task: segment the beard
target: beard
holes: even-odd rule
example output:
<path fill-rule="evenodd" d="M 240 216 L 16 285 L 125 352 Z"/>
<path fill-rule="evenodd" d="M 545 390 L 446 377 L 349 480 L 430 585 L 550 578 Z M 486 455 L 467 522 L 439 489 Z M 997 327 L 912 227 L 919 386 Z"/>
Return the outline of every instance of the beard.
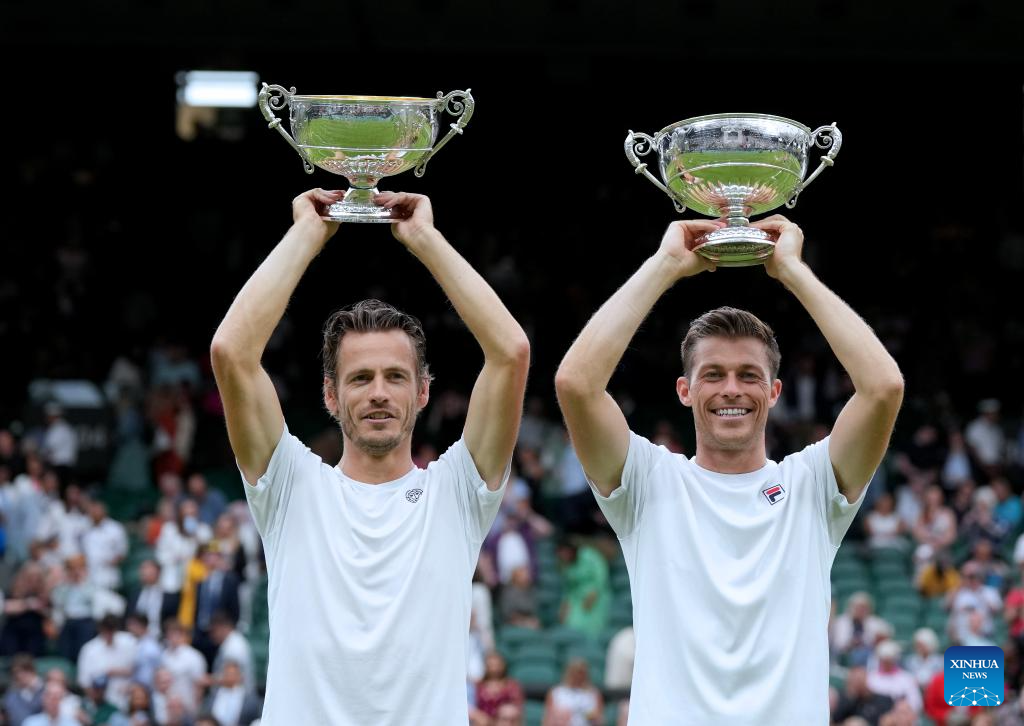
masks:
<path fill-rule="evenodd" d="M 402 421 L 398 434 L 388 435 L 381 433 L 371 436 L 360 435 L 356 421 L 347 412 L 334 419 L 339 425 L 345 439 L 357 448 L 369 455 L 377 458 L 385 456 L 401 445 L 403 441 L 410 437 L 416 422 L 417 415 L 407 415 L 406 419 Z"/>

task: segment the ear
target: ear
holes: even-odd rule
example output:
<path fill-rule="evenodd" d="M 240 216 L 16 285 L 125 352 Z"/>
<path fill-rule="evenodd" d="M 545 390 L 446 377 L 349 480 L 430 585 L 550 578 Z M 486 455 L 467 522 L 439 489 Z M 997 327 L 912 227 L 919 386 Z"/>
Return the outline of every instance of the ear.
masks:
<path fill-rule="evenodd" d="M 773 408 L 778 401 L 781 394 L 782 386 L 782 382 L 780 379 L 776 379 L 772 385 L 769 400 L 769 408 Z"/>
<path fill-rule="evenodd" d="M 323 380 L 323 394 L 324 404 L 327 410 L 331 413 L 333 417 L 337 418 L 338 414 L 338 406 L 335 383 L 329 377 L 325 376 Z"/>
<path fill-rule="evenodd" d="M 430 378 L 427 376 L 423 376 L 420 381 L 419 390 L 417 396 L 417 411 L 424 409 L 429 401 Z"/>
<path fill-rule="evenodd" d="M 677 396 L 682 404 L 687 407 L 692 407 L 692 398 L 690 392 L 690 385 L 688 379 L 684 376 L 682 376 L 677 379 L 676 386 Z"/>

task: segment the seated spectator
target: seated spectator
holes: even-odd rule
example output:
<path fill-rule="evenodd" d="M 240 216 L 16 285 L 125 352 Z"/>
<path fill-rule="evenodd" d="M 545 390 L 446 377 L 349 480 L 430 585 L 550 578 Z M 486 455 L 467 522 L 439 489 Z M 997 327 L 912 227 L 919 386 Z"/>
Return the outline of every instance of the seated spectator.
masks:
<path fill-rule="evenodd" d="M 197 472 L 190 475 L 187 480 L 188 496 L 196 502 L 198 518 L 204 524 L 213 527 L 217 520 L 226 509 L 227 501 L 223 492 L 215 488 L 209 488 L 206 478 L 202 473 Z"/>
<path fill-rule="evenodd" d="M 960 527 L 961 536 L 972 550 L 980 539 L 986 539 L 995 546 L 999 546 L 1009 533 L 1006 525 L 994 517 L 994 510 L 996 503 L 996 495 L 990 487 L 981 487 L 975 493 L 971 509 L 964 518 Z"/>
<path fill-rule="evenodd" d="M 78 719 L 82 708 L 82 699 L 77 695 L 68 690 L 67 677 L 63 670 L 55 667 L 47 671 L 45 675 L 44 684 L 55 683 L 59 685 L 66 692 L 61 702 L 60 713 L 62 717 L 74 719 Z"/>
<path fill-rule="evenodd" d="M 247 578 L 246 569 L 248 562 L 246 551 L 242 544 L 237 523 L 233 515 L 226 511 L 218 517 L 214 526 L 212 542 L 216 543 L 217 549 L 226 560 L 226 570 L 235 573 L 241 581 Z"/>
<path fill-rule="evenodd" d="M 924 597 L 931 598 L 946 595 L 956 590 L 960 584 L 960 575 L 953 563 L 951 555 L 946 550 L 936 554 L 931 545 L 921 545 L 915 553 L 915 559 L 918 565 L 918 573 L 915 579 L 915 585 Z"/>
<path fill-rule="evenodd" d="M 908 531 L 895 510 L 895 503 L 892 495 L 887 492 L 883 492 L 876 501 L 872 510 L 865 519 L 865 529 L 868 536 L 868 544 L 871 549 L 890 549 L 905 550 L 910 546 L 904 536 Z"/>
<path fill-rule="evenodd" d="M 523 566 L 513 570 L 510 582 L 501 589 L 499 595 L 499 604 L 500 616 L 503 624 L 534 629 L 539 629 L 541 624 L 537 614 L 537 606 L 536 597 L 531 580 L 529 567 Z"/>
<path fill-rule="evenodd" d="M 106 616 L 99 623 L 97 636 L 85 644 L 80 651 L 77 666 L 77 678 L 80 688 L 87 689 L 100 679 L 106 679 L 105 699 L 119 709 L 127 705 L 128 693 L 135 664 L 136 645 L 135 638 L 127 632 L 120 631 L 118 620 L 115 616 Z"/>
<path fill-rule="evenodd" d="M 993 588 L 983 584 L 980 568 L 974 562 L 966 562 L 961 569 L 963 584 L 955 591 L 947 595 L 947 606 L 950 611 L 949 625 L 951 638 L 961 644 L 972 635 L 968 618 L 973 610 L 981 615 L 981 634 L 988 636 L 992 631 L 992 617 L 1002 611 L 1003 604 L 998 592 Z"/>
<path fill-rule="evenodd" d="M 881 726 L 919 726 L 919 720 L 918 715 L 905 699 L 896 703 L 890 711 L 882 715 L 878 723 Z"/>
<path fill-rule="evenodd" d="M 949 431 L 949 450 L 943 465 L 941 476 L 943 486 L 948 491 L 958 490 L 965 482 L 971 479 L 972 473 L 970 460 L 963 434 L 958 430 Z"/>
<path fill-rule="evenodd" d="M 992 587 L 1001 592 L 1005 581 L 1009 573 L 1009 567 L 994 550 L 991 540 L 982 538 L 975 541 L 970 561 L 976 564 L 981 572 L 982 582 L 986 585 Z"/>
<path fill-rule="evenodd" d="M 900 666 L 901 647 L 895 641 L 884 641 L 876 647 L 877 667 L 868 671 L 866 684 L 870 691 L 890 697 L 895 704 L 904 701 L 918 714 L 922 708 L 922 698 L 920 688 L 914 676 Z"/>
<path fill-rule="evenodd" d="M 157 723 L 153 710 L 150 690 L 143 683 L 133 682 L 130 687 L 128 704 L 124 712 L 128 717 L 130 726 L 153 726 Z"/>
<path fill-rule="evenodd" d="M 992 489 L 996 496 L 996 504 L 993 512 L 995 519 L 1001 523 L 1007 531 L 1015 531 L 1021 524 L 1024 519 L 1024 508 L 1020 497 L 1014 495 L 1009 481 L 1004 477 L 998 477 L 991 482 Z"/>
<path fill-rule="evenodd" d="M 21 653 L 27 653 L 34 656 L 42 656 L 45 649 L 44 621 L 49 614 L 49 603 L 43 569 L 39 565 L 29 562 L 22 566 L 15 577 L 9 595 L 3 602 L 4 623 L 0 635 L 0 656 L 9 656 Z"/>
<path fill-rule="evenodd" d="M 260 717 L 262 709 L 261 701 L 252 690 L 246 688 L 242 680 L 242 672 L 238 664 L 232 661 L 226 661 L 217 684 L 213 689 L 204 710 L 209 712 L 221 726 L 247 726 Z"/>
<path fill-rule="evenodd" d="M 602 693 L 591 684 L 587 661 L 582 659 L 572 659 L 567 663 L 561 682 L 550 689 L 546 697 L 542 726 L 597 726 L 604 723 L 604 706 Z"/>
<path fill-rule="evenodd" d="M 108 680 L 105 676 L 99 676 L 84 691 L 85 697 L 82 701 L 82 714 L 86 723 L 93 724 L 108 724 L 113 717 L 118 717 L 122 715 L 122 711 L 107 700 L 106 695 Z M 127 699 L 125 705 L 127 708 Z"/>
<path fill-rule="evenodd" d="M 108 516 L 106 506 L 102 501 L 92 500 L 89 504 L 89 527 L 82 535 L 82 550 L 86 559 L 89 579 L 98 587 L 115 591 L 120 585 L 120 564 L 128 552 L 128 542 L 124 526 Z"/>
<path fill-rule="evenodd" d="M 886 623 L 873 613 L 873 601 L 866 592 L 855 592 L 848 600 L 846 612 L 836 618 L 834 622 L 831 641 L 836 652 L 845 657 L 850 665 L 864 665 L 872 653 L 879 638 L 886 630 Z"/>
<path fill-rule="evenodd" d="M 890 697 L 873 692 L 867 685 L 867 670 L 862 666 L 854 666 L 848 670 L 844 691 L 839 695 L 838 702 L 832 713 L 832 719 L 840 724 L 851 718 L 858 717 L 873 725 L 877 723 L 881 716 L 892 708 L 893 702 Z"/>
<path fill-rule="evenodd" d="M 54 588 L 51 595 L 54 623 L 62 624 L 58 641 L 58 653 L 70 661 L 75 662 L 82 647 L 97 634 L 93 617 L 94 603 L 97 586 L 88 579 L 85 557 L 79 554 L 68 559 L 66 565 L 66 581 Z"/>
<path fill-rule="evenodd" d="M 207 664 L 201 653 L 190 645 L 188 633 L 182 625 L 176 621 L 169 619 L 165 624 L 166 648 L 161 658 L 159 671 L 165 669 L 170 673 L 172 680 L 167 708 L 171 710 L 172 697 L 176 695 L 187 713 L 194 714 L 200 705 L 207 673 Z"/>
<path fill-rule="evenodd" d="M 962 481 L 959 488 L 954 491 L 950 507 L 953 511 L 958 523 L 963 522 L 974 506 L 974 496 L 978 489 L 976 483 L 970 479 Z"/>
<path fill-rule="evenodd" d="M 502 655 L 492 651 L 486 655 L 484 674 L 481 680 L 476 685 L 476 708 L 491 718 L 496 717 L 501 706 L 510 703 L 521 708 L 524 700 L 522 688 L 518 682 L 508 676 L 506 662 Z"/>
<path fill-rule="evenodd" d="M 9 726 L 21 726 L 30 715 L 41 712 L 44 684 L 43 680 L 37 673 L 32 656 L 25 654 L 18 654 L 12 660 L 10 669 L 11 673 L 11 682 L 3 698 L 3 705 Z"/>
<path fill-rule="evenodd" d="M 931 486 L 926 490 L 924 507 L 913 529 L 913 536 L 918 544 L 927 544 L 938 550 L 944 549 L 953 544 L 957 536 L 957 526 L 956 519 L 953 513 L 944 503 L 944 496 L 941 488 L 937 486 Z"/>
<path fill-rule="evenodd" d="M 179 605 L 179 594 L 165 592 L 161 584 L 160 566 L 154 560 L 146 559 L 139 566 L 138 573 L 140 586 L 137 592 L 130 592 L 127 601 L 127 612 L 132 613 L 137 613 L 145 615 L 150 634 L 155 638 L 160 639 L 160 626 L 167 618 L 176 616 Z"/>
<path fill-rule="evenodd" d="M 211 623 L 211 638 L 217 648 L 212 669 L 215 678 L 222 678 L 225 664 L 230 662 L 235 664 L 240 670 L 244 685 L 248 691 L 255 692 L 255 679 L 251 648 L 247 639 L 235 629 L 235 624 L 229 616 L 222 612 L 216 612 L 213 617 Z"/>
<path fill-rule="evenodd" d="M 151 687 L 155 671 L 159 664 L 163 650 L 157 639 L 152 635 L 146 615 L 140 611 L 129 615 L 126 619 L 126 629 L 136 640 L 133 677 L 135 683 L 143 685 L 147 688 Z"/>
<path fill-rule="evenodd" d="M 498 710 L 493 721 L 493 726 L 524 726 L 522 706 L 514 703 L 504 703 Z"/>
<path fill-rule="evenodd" d="M 966 646 L 995 646 L 996 644 L 988 635 L 986 631 L 986 622 L 984 614 L 977 610 L 971 610 L 967 616 L 967 632 L 961 636 L 960 644 Z"/>
<path fill-rule="evenodd" d="M 42 696 L 42 712 L 29 716 L 21 722 L 21 726 L 82 726 L 77 719 L 63 716 L 60 711 L 62 701 L 66 694 L 66 690 L 60 683 L 52 682 L 45 685 Z"/>
<path fill-rule="evenodd" d="M 934 675 L 943 671 L 943 656 L 937 652 L 940 644 L 936 633 L 929 628 L 921 628 L 914 633 L 913 640 L 914 652 L 906 659 L 906 668 L 915 678 L 918 684 L 922 689 L 926 688 Z"/>
<path fill-rule="evenodd" d="M 627 626 L 613 636 L 608 645 L 604 683 L 605 688 L 610 691 L 629 691 L 631 687 L 635 653 L 635 633 L 632 626 Z"/>
<path fill-rule="evenodd" d="M 197 583 L 192 646 L 202 653 L 211 667 L 218 647 L 210 638 L 210 628 L 214 613 L 222 613 L 233 622 L 237 622 L 240 614 L 239 579 L 236 573 L 227 569 L 229 564 L 212 542 L 203 552 L 202 559 L 206 574 L 204 579 Z"/>
<path fill-rule="evenodd" d="M 607 561 L 597 549 L 586 545 L 580 546 L 570 540 L 563 540 L 558 546 L 557 551 L 564 584 L 564 597 L 561 608 L 561 620 L 568 627 L 594 637 L 599 636 L 607 626 L 611 597 Z"/>

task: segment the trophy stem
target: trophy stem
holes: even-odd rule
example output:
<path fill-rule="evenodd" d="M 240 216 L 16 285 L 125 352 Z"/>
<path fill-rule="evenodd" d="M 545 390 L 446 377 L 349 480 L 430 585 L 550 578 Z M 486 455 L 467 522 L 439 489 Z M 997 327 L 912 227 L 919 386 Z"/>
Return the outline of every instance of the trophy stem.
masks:
<path fill-rule="evenodd" d="M 393 223 L 401 221 L 393 216 L 392 211 L 374 204 L 373 199 L 378 192 L 376 186 L 368 187 L 353 187 L 347 191 L 343 200 L 328 206 L 321 218 L 327 221 L 340 222 L 375 223 Z"/>

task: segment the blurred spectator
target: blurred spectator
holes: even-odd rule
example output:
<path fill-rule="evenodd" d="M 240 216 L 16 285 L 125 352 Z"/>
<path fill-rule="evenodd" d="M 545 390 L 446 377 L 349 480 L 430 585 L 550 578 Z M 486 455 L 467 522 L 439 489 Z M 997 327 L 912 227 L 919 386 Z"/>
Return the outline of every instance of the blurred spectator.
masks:
<path fill-rule="evenodd" d="M 586 545 L 581 546 L 570 540 L 562 540 L 556 549 L 563 576 L 564 594 L 561 610 L 561 621 L 568 627 L 594 637 L 599 636 L 607 626 L 611 595 L 607 562 L 602 554 L 594 548 Z"/>
<path fill-rule="evenodd" d="M 636 642 L 633 626 L 627 626 L 616 633 L 609 642 L 607 651 L 604 684 L 605 688 L 611 691 L 619 690 L 628 692 L 631 686 L 633 672 Z"/>
<path fill-rule="evenodd" d="M 107 515 L 106 505 L 98 500 L 92 500 L 89 505 L 90 526 L 82 536 L 82 549 L 86 559 L 90 581 L 100 588 L 115 590 L 120 586 L 120 563 L 127 554 L 128 542 L 124 526 Z"/>
<path fill-rule="evenodd" d="M 499 608 L 503 625 L 539 629 L 541 624 L 538 618 L 536 596 L 532 586 L 529 567 L 523 566 L 515 569 L 512 573 L 510 582 L 501 589 L 499 595 Z"/>
<path fill-rule="evenodd" d="M 155 726 L 156 722 L 153 710 L 150 689 L 141 683 L 133 682 L 130 687 L 128 707 L 124 710 L 128 717 L 128 726 Z"/>
<path fill-rule="evenodd" d="M 907 531 L 911 532 L 919 520 L 924 509 L 926 486 L 923 479 L 917 478 L 897 488 L 896 493 L 896 511 Z"/>
<path fill-rule="evenodd" d="M 96 585 L 88 580 L 84 555 L 75 555 L 66 561 L 66 581 L 53 589 L 51 596 L 55 624 L 61 627 L 58 642 L 58 654 L 74 663 L 82 647 L 97 634 L 93 615 Z"/>
<path fill-rule="evenodd" d="M 875 502 L 874 506 L 865 519 L 865 529 L 868 536 L 868 546 L 873 549 L 890 549 L 905 550 L 910 546 L 904 535 L 909 531 L 895 511 L 895 504 L 893 496 L 887 492 L 883 492 Z"/>
<path fill-rule="evenodd" d="M 878 638 L 886 632 L 886 623 L 873 613 L 873 600 L 866 592 L 856 592 L 850 596 L 845 612 L 834 620 L 832 635 L 832 643 L 837 653 L 846 656 L 848 663 L 852 665 L 864 665 L 874 650 Z"/>
<path fill-rule="evenodd" d="M 521 708 L 524 700 L 523 692 L 519 683 L 508 676 L 506 663 L 501 654 L 491 650 L 485 657 L 485 668 L 483 678 L 476 684 L 476 708 L 490 717 L 496 717 L 501 706 L 507 703 L 513 704 Z"/>
<path fill-rule="evenodd" d="M 79 654 L 77 665 L 77 680 L 80 687 L 84 689 L 90 688 L 100 678 L 106 679 L 104 698 L 121 710 L 127 705 L 129 688 L 134 669 L 136 648 L 135 638 L 128 633 L 119 630 L 117 617 L 107 616 L 100 621 L 98 628 L 99 634 L 84 645 Z"/>
<path fill-rule="evenodd" d="M 62 669 L 54 667 L 45 672 L 44 684 L 57 683 L 64 690 L 65 695 L 61 701 L 60 710 L 61 716 L 66 718 L 77 719 L 80 714 L 82 703 L 82 699 L 77 695 L 68 691 L 67 677 Z"/>
<path fill-rule="evenodd" d="M 44 473 L 44 488 L 47 498 L 46 506 L 35 533 L 35 538 L 48 541 L 56 538 L 58 555 L 63 560 L 81 553 L 81 542 L 83 536 L 90 526 L 89 518 L 86 513 L 87 500 L 79 486 L 75 484 L 68 485 L 61 496 L 48 477 Z"/>
<path fill-rule="evenodd" d="M 494 613 L 493 600 L 490 589 L 483 580 L 483 575 L 486 562 L 485 558 L 481 557 L 473 576 L 471 591 L 471 622 L 476 630 L 482 646 L 485 651 L 493 650 L 495 646 L 494 633 Z"/>
<path fill-rule="evenodd" d="M 204 475 L 200 473 L 193 473 L 188 478 L 187 482 L 188 496 L 197 503 L 199 520 L 205 524 L 212 527 L 227 507 L 227 502 L 223 493 L 218 489 L 210 489 Z"/>
<path fill-rule="evenodd" d="M 22 726 L 23 722 L 31 715 L 39 712 L 42 708 L 42 702 L 44 683 L 37 673 L 32 657 L 26 654 L 18 654 L 12 659 L 10 668 L 11 674 L 11 682 L 3 698 L 3 704 L 9 726 Z"/>
<path fill-rule="evenodd" d="M 6 527 L 7 549 L 9 557 L 16 564 L 25 561 L 29 555 L 29 548 L 46 508 L 47 500 L 44 491 L 44 476 L 47 468 L 37 455 L 28 453 L 25 462 L 25 472 L 17 476 L 9 486 L 4 488 L 2 505 Z"/>
<path fill-rule="evenodd" d="M 262 704 L 256 694 L 243 683 L 242 674 L 239 664 L 229 660 L 225 663 L 217 684 L 212 690 L 205 709 L 214 717 L 221 726 L 247 726 L 260 717 L 262 709 Z"/>
<path fill-rule="evenodd" d="M 237 574 L 227 570 L 227 561 L 212 544 L 205 549 L 202 558 L 207 575 L 197 584 L 193 636 L 193 646 L 205 656 L 208 665 L 212 665 L 217 646 L 210 638 L 211 622 L 215 612 L 221 612 L 234 623 L 238 621 L 240 609 L 239 592 L 239 579 Z"/>
<path fill-rule="evenodd" d="M 973 479 L 965 479 L 953 493 L 953 497 L 950 503 L 950 507 L 953 511 L 958 523 L 963 522 L 972 510 L 974 506 L 974 499 L 978 488 Z"/>
<path fill-rule="evenodd" d="M 37 657 L 43 655 L 45 647 L 44 621 L 49 613 L 49 605 L 43 569 L 39 565 L 29 562 L 22 566 L 15 577 L 9 596 L 3 602 L 4 623 L 0 635 L 0 656 L 9 656 L 21 653 L 26 653 Z"/>
<path fill-rule="evenodd" d="M 925 493 L 925 503 L 920 515 L 913 529 L 913 535 L 918 544 L 928 544 L 936 550 L 942 550 L 951 545 L 957 537 L 957 524 L 954 514 L 944 503 L 944 496 L 941 488 L 937 486 L 930 486 Z"/>
<path fill-rule="evenodd" d="M 920 688 L 914 676 L 900 666 L 901 649 L 898 643 L 890 640 L 881 642 L 876 648 L 877 666 L 868 672 L 866 681 L 868 689 L 875 693 L 890 697 L 895 704 L 905 700 L 915 713 L 922 711 L 922 698 Z"/>
<path fill-rule="evenodd" d="M 504 517 L 501 524 L 503 528 L 498 536 L 495 548 L 495 563 L 499 584 L 505 585 L 511 578 L 512 572 L 519 568 L 531 568 L 531 559 L 530 552 L 525 539 L 518 529 L 519 523 L 518 517 L 513 514 Z"/>
<path fill-rule="evenodd" d="M 202 531 L 198 517 L 198 509 L 193 501 L 184 500 L 178 505 L 176 520 L 164 522 L 156 543 L 155 557 L 160 566 L 161 586 L 164 592 L 180 596 L 185 580 L 186 568 L 195 556 L 201 539 Z"/>
<path fill-rule="evenodd" d="M 603 723 L 604 705 L 601 692 L 591 684 L 587 661 L 583 659 L 571 659 L 566 665 L 561 682 L 550 689 L 546 697 L 542 725 L 547 726 L 598 726 Z"/>
<path fill-rule="evenodd" d="M 66 693 L 65 689 L 60 683 L 52 682 L 45 685 L 42 695 L 42 712 L 29 716 L 22 722 L 22 726 L 81 726 L 80 722 L 76 719 L 63 716 L 60 711 L 61 703 Z"/>
<path fill-rule="evenodd" d="M 150 632 L 148 618 L 144 613 L 136 612 L 126 616 L 126 630 L 135 638 L 136 644 L 132 676 L 134 683 L 140 683 L 147 687 L 151 687 L 156 669 L 159 665 L 163 650 L 155 636 Z"/>
<path fill-rule="evenodd" d="M 506 703 L 499 707 L 493 722 L 493 726 L 524 726 L 523 717 L 523 710 L 521 706 L 513 703 Z"/>
<path fill-rule="evenodd" d="M 234 621 L 222 611 L 214 614 L 211 623 L 211 639 L 217 647 L 213 664 L 212 670 L 215 677 L 221 677 L 226 663 L 234 663 L 240 670 L 244 686 L 250 693 L 255 691 L 255 679 L 251 649 L 248 640 L 241 633 L 236 630 Z"/>
<path fill-rule="evenodd" d="M 138 591 L 128 593 L 127 612 L 145 614 L 150 634 L 156 638 L 160 638 L 160 625 L 166 618 L 176 616 L 179 603 L 179 594 L 165 592 L 161 584 L 160 568 L 154 560 L 146 559 L 140 563 L 138 573 L 140 587 Z"/>
<path fill-rule="evenodd" d="M 867 670 L 862 666 L 855 666 L 850 668 L 847 674 L 844 691 L 839 695 L 838 703 L 832 714 L 833 721 L 841 723 L 853 717 L 860 717 L 872 726 L 876 726 L 882 715 L 890 710 L 894 701 L 888 696 L 873 692 L 867 685 Z"/>
<path fill-rule="evenodd" d="M 4 428 L 0 428 L 0 467 L 6 467 L 9 476 L 13 478 L 24 471 L 24 458 L 18 448 L 18 441 L 12 432 L 8 429 Z"/>
<path fill-rule="evenodd" d="M 971 611 L 980 614 L 982 634 L 987 635 L 992 632 L 992 617 L 1002 610 L 1002 600 L 995 589 L 983 584 L 981 568 L 972 562 L 966 562 L 961 569 L 962 583 L 957 590 L 947 595 L 947 604 L 950 610 L 949 624 L 951 637 L 958 643 L 962 643 L 972 635 L 969 620 Z"/>
<path fill-rule="evenodd" d="M 915 552 L 915 560 L 917 564 L 917 574 L 915 578 L 915 585 L 924 597 L 931 598 L 946 595 L 960 587 L 960 575 L 953 563 L 951 555 L 946 550 L 936 554 L 933 548 L 929 545 L 921 545 Z"/>
<path fill-rule="evenodd" d="M 996 496 L 996 503 L 993 514 L 997 521 L 1001 522 L 1007 531 L 1016 531 L 1024 519 L 1024 511 L 1020 497 L 1014 495 L 1009 481 L 1004 477 L 997 477 L 991 481 L 991 486 Z"/>
<path fill-rule="evenodd" d="M 170 671 L 164 667 L 158 667 L 154 674 L 153 688 L 151 694 L 151 701 L 152 711 L 155 723 L 163 726 L 169 721 L 169 706 L 172 699 L 177 699 L 180 706 L 180 699 L 173 694 L 172 688 L 174 679 Z"/>
<path fill-rule="evenodd" d="M 949 434 L 949 449 L 942 470 L 941 477 L 944 488 L 951 491 L 958 489 L 963 483 L 972 478 L 972 468 L 966 442 L 962 433 L 957 430 L 951 430 Z"/>
<path fill-rule="evenodd" d="M 944 665 L 942 655 L 938 652 L 940 643 L 937 635 L 931 628 L 920 628 L 914 634 L 912 643 L 914 651 L 906 660 L 906 669 L 916 680 L 920 688 L 924 689 L 936 673 L 942 673 Z"/>
<path fill-rule="evenodd" d="M 990 398 L 979 402 L 977 408 L 978 416 L 968 424 L 965 430 L 965 440 L 975 459 L 989 477 L 998 475 L 1004 462 L 1006 443 L 1005 436 L 1000 424 L 1000 401 Z"/>
<path fill-rule="evenodd" d="M 563 431 L 563 447 L 552 472 L 559 487 L 559 511 L 563 530 L 567 532 L 588 534 L 594 530 L 594 514 L 596 504 L 581 464 L 569 439 L 568 431 Z"/>
<path fill-rule="evenodd" d="M 109 724 L 112 719 L 116 721 L 120 720 L 121 710 L 107 700 L 106 695 L 109 680 L 103 676 L 99 676 L 84 691 L 85 697 L 82 702 L 82 713 L 85 722 L 92 724 Z M 125 707 L 127 709 L 127 697 Z"/>
<path fill-rule="evenodd" d="M 946 452 L 940 440 L 938 429 L 929 422 L 918 427 L 915 431 L 910 442 L 895 458 L 896 467 L 908 481 L 915 481 L 920 480 L 925 487 L 939 483 L 939 474 L 946 457 Z"/>
<path fill-rule="evenodd" d="M 160 662 L 160 669 L 165 669 L 172 675 L 171 696 L 178 696 L 187 713 L 194 713 L 201 702 L 203 686 L 207 672 L 207 664 L 201 653 L 190 645 L 187 631 L 178 622 L 169 619 L 165 624 L 166 647 Z"/>
<path fill-rule="evenodd" d="M 1009 573 L 1009 567 L 993 549 L 992 541 L 982 538 L 976 540 L 972 548 L 971 562 L 977 564 L 984 584 L 994 588 L 1002 593 L 1004 583 Z"/>
<path fill-rule="evenodd" d="M 1024 638 L 1024 583 L 1024 561 L 1017 561 L 1021 576 L 1017 585 L 1008 592 L 1005 599 L 1003 615 L 1008 627 L 1009 636 L 1018 639 Z"/>
<path fill-rule="evenodd" d="M 919 726 L 918 712 L 913 709 L 905 699 L 896 703 L 891 710 L 882 716 L 879 721 L 879 726 Z"/>
<path fill-rule="evenodd" d="M 61 484 L 65 486 L 70 483 L 78 458 L 78 436 L 73 427 L 65 420 L 62 407 L 57 402 L 49 402 L 44 407 L 46 422 L 46 427 L 40 451 L 45 461 L 58 472 Z"/>
<path fill-rule="evenodd" d="M 997 503 L 996 495 L 991 488 L 986 486 L 978 489 L 973 498 L 972 508 L 963 519 L 960 528 L 962 538 L 967 544 L 972 550 L 979 539 L 986 539 L 997 546 L 1002 542 L 1009 531 L 1005 524 L 994 517 L 994 509 Z"/>
<path fill-rule="evenodd" d="M 225 566 L 226 570 L 234 572 L 240 580 L 245 579 L 248 560 L 246 552 L 239 535 L 238 526 L 233 515 L 225 511 L 215 521 L 211 541 L 216 543 L 217 549 L 226 560 Z"/>
<path fill-rule="evenodd" d="M 988 632 L 989 628 L 984 614 L 977 610 L 970 610 L 967 614 L 967 633 L 962 635 L 960 645 L 975 647 L 982 646 L 994 646 L 995 642 L 988 636 Z"/>

